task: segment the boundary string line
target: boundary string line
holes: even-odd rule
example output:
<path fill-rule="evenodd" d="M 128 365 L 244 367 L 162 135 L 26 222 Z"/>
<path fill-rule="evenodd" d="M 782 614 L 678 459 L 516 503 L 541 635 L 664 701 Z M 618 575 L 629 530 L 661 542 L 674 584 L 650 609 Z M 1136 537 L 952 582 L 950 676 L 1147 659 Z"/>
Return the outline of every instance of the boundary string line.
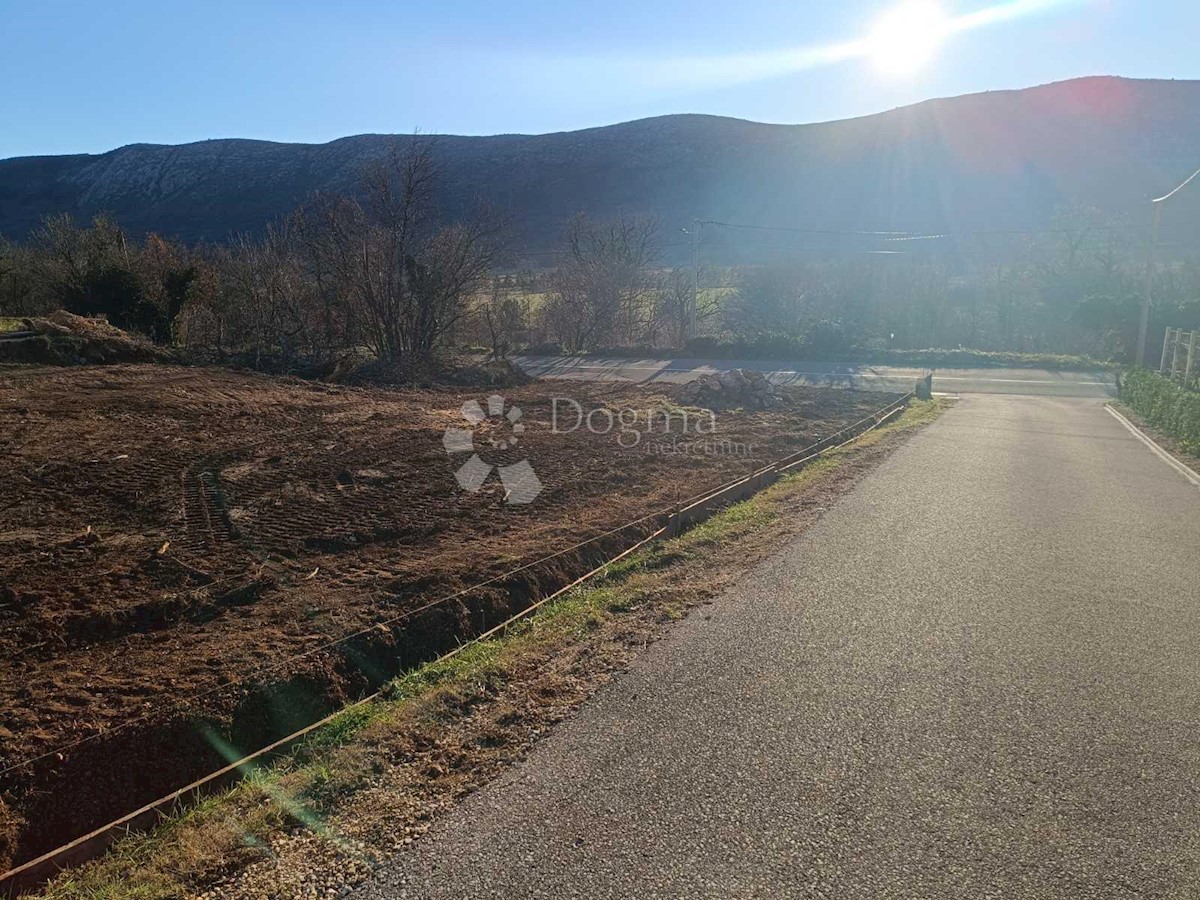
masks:
<path fill-rule="evenodd" d="M 329 650 L 379 628 L 394 625 L 417 616 L 474 592 L 511 578 L 521 573 L 663 514 L 656 512 L 597 535 L 584 541 L 452 593 L 384 619 L 376 621 L 357 630 L 300 652 L 252 669 L 233 682 L 219 685 L 177 700 L 165 709 L 152 710 L 103 730 L 67 743 L 1 769 L 0 777 L 30 766 L 48 758 L 108 736 L 151 718 L 180 711 L 200 700 L 235 687 L 261 675 Z"/>
<path fill-rule="evenodd" d="M 385 687 L 350 703 L 317 721 L 128 814 L 0 875 L 0 888 L 10 897 L 25 887 L 43 882 L 57 872 L 96 857 L 121 836 L 129 834 L 159 817 L 164 818 L 190 796 L 198 796 L 205 788 L 218 787 L 236 780 L 237 776 L 249 772 L 252 765 L 282 749 L 292 746 L 345 714 L 379 700 L 387 692 Z M 461 644 L 429 663 L 438 664 L 507 629 L 539 608 L 563 595 L 664 534 L 668 530 L 664 526 L 608 561 L 489 630 Z"/>
<path fill-rule="evenodd" d="M 794 453 L 772 462 L 746 475 L 736 477 L 714 488 L 704 490 L 663 510 L 645 515 L 558 551 L 426 603 L 420 606 L 371 623 L 356 630 L 303 651 L 254 668 L 230 683 L 220 684 L 172 702 L 166 709 L 153 709 L 100 731 L 63 744 L 0 769 L 0 778 L 43 761 L 94 742 L 151 719 L 178 713 L 201 700 L 244 684 L 249 680 L 327 651 L 381 628 L 386 628 L 414 618 L 475 592 L 508 580 L 524 572 L 581 549 L 589 545 L 660 517 L 668 517 L 682 508 L 690 507 L 733 486 L 769 471 L 785 467 L 849 431 L 892 411 L 895 407 L 907 403 L 916 392 L 909 392 L 881 409 Z"/>
<path fill-rule="evenodd" d="M 385 687 L 352 702 L 323 718 L 165 796 L 8 872 L 0 874 L 0 889 L 10 892 L 45 879 L 58 871 L 96 857 L 122 834 L 128 834 L 157 816 L 164 816 L 187 796 L 197 794 L 206 787 L 229 783 L 256 762 L 282 748 L 291 746 L 346 713 L 376 701 L 386 693 Z M 844 447 L 883 424 L 902 411 L 915 396 L 915 391 L 906 394 L 876 412 L 791 455 L 720 487 L 697 495 L 674 508 L 667 516 L 679 516 L 682 511 L 716 499 L 737 485 L 751 482 L 769 471 L 778 475 L 829 452 Z M 668 524 L 571 582 L 491 628 L 432 660 L 428 665 L 441 663 L 504 631 L 545 605 L 564 595 L 672 530 Z M 644 517 L 512 571 L 510 575 L 650 519 L 659 513 Z M 869 426 L 840 444 L 814 449 L 867 422 Z M 489 583 L 493 579 L 445 598 L 440 603 Z"/>

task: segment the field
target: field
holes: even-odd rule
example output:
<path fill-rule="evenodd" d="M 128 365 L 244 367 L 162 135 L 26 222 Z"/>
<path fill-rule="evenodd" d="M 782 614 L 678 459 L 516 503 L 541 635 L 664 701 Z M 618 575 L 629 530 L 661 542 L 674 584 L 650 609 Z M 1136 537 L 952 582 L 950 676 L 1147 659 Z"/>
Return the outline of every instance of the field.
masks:
<path fill-rule="evenodd" d="M 571 552 L 577 542 L 654 513 L 818 439 L 886 404 L 890 396 L 812 389 L 790 393 L 784 406 L 765 412 L 720 411 L 704 452 L 682 453 L 660 433 L 623 447 L 617 431 L 553 433 L 552 398 L 569 395 L 583 410 L 677 409 L 673 395 L 637 387 L 532 385 L 503 391 L 524 431 L 490 418 L 473 429 L 477 454 L 502 467 L 527 459 L 544 487 L 532 504 L 510 504 L 494 471 L 477 492 L 460 488 L 454 474 L 471 452 L 449 453 L 442 442 L 447 429 L 471 428 L 461 411 L 467 400 L 487 404 L 488 391 L 358 389 L 209 369 L 144 365 L 59 369 L 0 369 L 0 596 L 0 769 L 51 754 L 0 776 L 0 869 L 57 845 L 299 726 L 487 626 L 650 528 L 651 524 Z M 549 563 L 423 611 L 430 602 L 558 551 L 568 551 Z"/>

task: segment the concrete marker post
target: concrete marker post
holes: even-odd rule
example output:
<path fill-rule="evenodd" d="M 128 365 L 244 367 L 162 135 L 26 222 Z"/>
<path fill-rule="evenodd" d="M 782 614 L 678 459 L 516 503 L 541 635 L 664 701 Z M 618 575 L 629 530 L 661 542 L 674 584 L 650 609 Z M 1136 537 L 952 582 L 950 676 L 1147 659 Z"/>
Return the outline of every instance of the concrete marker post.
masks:
<path fill-rule="evenodd" d="M 1183 383 L 1186 388 L 1191 380 L 1196 353 L 1197 342 L 1200 332 L 1193 330 L 1190 334 Z"/>
<path fill-rule="evenodd" d="M 1159 370 L 1158 370 L 1160 374 L 1164 373 L 1167 363 L 1167 358 L 1173 329 L 1168 327 L 1165 334 Z"/>

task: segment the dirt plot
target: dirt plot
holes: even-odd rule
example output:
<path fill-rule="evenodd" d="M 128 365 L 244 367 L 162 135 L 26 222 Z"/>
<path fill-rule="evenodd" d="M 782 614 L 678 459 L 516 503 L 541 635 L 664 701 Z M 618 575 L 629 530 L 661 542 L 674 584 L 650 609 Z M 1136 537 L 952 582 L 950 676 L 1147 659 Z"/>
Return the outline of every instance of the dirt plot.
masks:
<path fill-rule="evenodd" d="M 0 369 L 0 769 L 71 743 L 71 749 L 0 777 L 0 868 L 55 846 L 292 729 L 485 626 L 613 548 L 602 542 L 488 590 L 468 594 L 416 616 L 431 601 L 670 506 L 834 432 L 889 402 L 889 395 L 817 389 L 789 391 L 786 404 L 768 411 L 717 413 L 714 432 L 681 434 L 682 416 L 673 417 L 674 435 L 644 434 L 646 410 L 677 407 L 669 388 L 534 384 L 506 391 L 506 411 L 520 407 L 520 419 L 492 417 L 473 426 L 461 409 L 472 399 L 488 410 L 487 392 L 350 388 L 209 369 L 130 364 L 97 369 Z M 532 504 L 513 505 L 494 469 L 478 491 L 463 490 L 454 476 L 472 452 L 447 452 L 446 430 L 472 430 L 475 451 L 487 463 L 505 467 L 527 459 L 543 488 Z M 637 446 L 631 431 L 553 433 L 554 397 L 569 397 L 583 410 L 641 410 Z M 577 421 L 574 405 L 559 403 L 559 432 Z M 329 643 L 354 632 L 355 638 L 330 649 Z M 591 420 L 603 430 L 607 411 Z"/>

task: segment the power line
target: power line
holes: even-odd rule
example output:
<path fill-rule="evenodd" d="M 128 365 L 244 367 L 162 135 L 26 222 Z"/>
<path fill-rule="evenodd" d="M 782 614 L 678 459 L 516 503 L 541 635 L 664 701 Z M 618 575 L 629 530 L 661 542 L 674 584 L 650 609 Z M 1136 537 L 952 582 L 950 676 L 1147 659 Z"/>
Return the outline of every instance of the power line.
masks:
<path fill-rule="evenodd" d="M 866 236 L 875 237 L 898 236 L 913 236 L 919 233 L 900 231 L 874 231 L 819 229 L 784 226 L 774 226 L 740 223 L 734 223 L 712 220 L 702 220 L 701 224 L 735 229 L 772 231 L 811 234 L 839 236 Z"/>
<path fill-rule="evenodd" d="M 702 224 L 733 229 L 821 235 L 873 237 L 889 241 L 926 240 L 976 236 L 1007 235 L 1046 235 L 1055 234 L 1083 236 L 1091 232 L 1129 231 L 1145 230 L 1145 225 L 1132 223 L 1124 224 L 1089 225 L 1078 228 L 1010 229 L 972 229 L 937 232 L 820 229 L 704 220 Z M 1200 227 L 1198 223 L 1181 222 L 1175 223 L 1177 227 Z"/>
<path fill-rule="evenodd" d="M 698 225 L 745 231 L 839 237 L 853 237 L 873 239 L 883 243 L 907 243 L 998 236 L 1018 236 L 1075 235 L 1083 237 L 1091 233 L 1137 232 L 1146 229 L 1142 224 L 1119 224 L 1089 225 L 1078 228 L 1004 229 L 974 229 L 931 232 L 895 230 L 835 229 L 708 220 L 697 220 Z M 563 249 L 514 251 L 513 256 L 519 260 L 529 258 L 561 258 L 571 252 Z M 902 255 L 909 251 L 843 247 L 838 251 L 884 255 Z M 828 247 L 789 247 L 787 252 L 806 253 L 830 252 Z M 658 244 L 660 250 L 692 246 L 690 241 L 674 241 Z M 1200 227 L 1200 223 L 1174 223 L 1177 228 Z"/>
<path fill-rule="evenodd" d="M 530 257 L 560 257 L 570 255 L 571 251 L 564 249 L 556 249 L 544 248 L 546 249 L 524 250 L 512 251 L 511 255 L 519 259 Z M 665 249 L 686 246 L 690 246 L 690 242 L 686 241 L 674 241 L 655 245 L 661 249 Z"/>

